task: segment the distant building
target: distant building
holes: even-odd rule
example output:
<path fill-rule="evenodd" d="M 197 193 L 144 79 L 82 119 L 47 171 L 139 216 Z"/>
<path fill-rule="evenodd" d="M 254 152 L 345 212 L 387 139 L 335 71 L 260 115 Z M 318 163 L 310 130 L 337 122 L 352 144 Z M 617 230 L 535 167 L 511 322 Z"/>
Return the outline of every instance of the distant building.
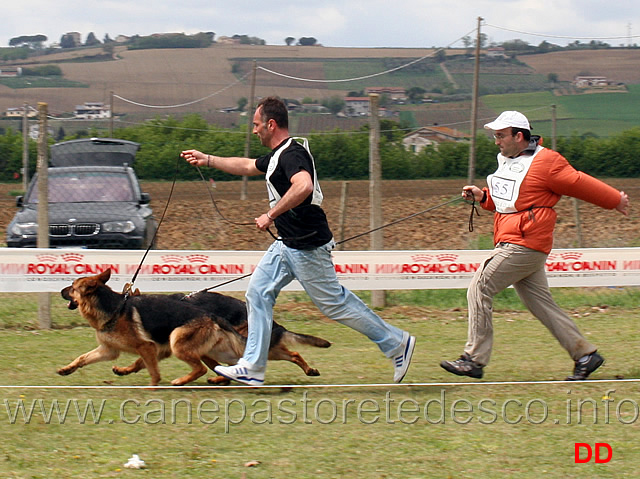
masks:
<path fill-rule="evenodd" d="M 507 58 L 506 52 L 504 48 L 502 47 L 491 47 L 486 49 L 486 56 L 489 58 Z"/>
<path fill-rule="evenodd" d="M 366 95 L 372 94 L 387 95 L 392 101 L 397 102 L 407 101 L 406 93 L 406 89 L 399 87 L 368 87 L 364 89 Z"/>
<path fill-rule="evenodd" d="M 457 130 L 447 127 L 433 126 L 431 127 L 423 127 L 408 134 L 403 138 L 402 142 L 405 148 L 413 152 L 418 153 L 427 146 L 432 146 L 436 147 L 443 142 L 459 142 L 468 140 L 468 136 Z"/>
<path fill-rule="evenodd" d="M 346 116 L 369 116 L 369 97 L 345 97 L 345 107 L 344 109 Z"/>
<path fill-rule="evenodd" d="M 22 75 L 22 68 L 20 67 L 11 67 L 3 66 L 0 70 L 0 77 L 17 77 Z"/>
<path fill-rule="evenodd" d="M 92 119 L 96 119 L 111 118 L 111 112 L 109 107 L 104 105 L 104 103 L 100 102 L 86 102 L 82 105 L 77 105 L 75 108 L 74 117 L 77 119 L 83 119 L 87 120 Z"/>
<path fill-rule="evenodd" d="M 118 43 L 126 43 L 130 41 L 131 39 L 131 37 L 130 36 L 122 35 L 117 35 L 114 41 Z"/>
<path fill-rule="evenodd" d="M 238 38 L 234 38 L 226 36 L 219 36 L 217 42 L 218 44 L 227 45 L 236 45 L 240 44 L 240 39 Z"/>
<path fill-rule="evenodd" d="M 24 115 L 24 107 L 17 107 L 15 108 L 8 108 L 5 113 L 5 118 L 22 118 Z M 33 107 L 27 104 L 27 118 L 33 118 L 38 116 L 38 110 Z"/>
<path fill-rule="evenodd" d="M 81 38 L 81 33 L 77 32 L 69 32 L 65 34 L 73 39 L 75 45 L 78 46 L 82 45 Z"/>
<path fill-rule="evenodd" d="M 576 87 L 581 88 L 585 88 L 595 86 L 606 86 L 610 84 L 606 76 L 576 76 L 573 83 Z"/>

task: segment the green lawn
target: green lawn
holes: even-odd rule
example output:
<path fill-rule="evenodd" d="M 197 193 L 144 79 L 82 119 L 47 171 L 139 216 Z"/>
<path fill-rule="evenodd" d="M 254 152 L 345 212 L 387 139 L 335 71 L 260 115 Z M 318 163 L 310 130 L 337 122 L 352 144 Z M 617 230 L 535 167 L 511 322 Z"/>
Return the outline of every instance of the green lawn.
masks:
<path fill-rule="evenodd" d="M 632 128 L 640 126 L 640 85 L 628 85 L 628 93 L 601 93 L 561 96 L 555 96 L 548 92 L 496 95 L 488 95 L 481 98 L 483 103 L 496 111 L 511 110 L 518 110 L 526 114 L 531 121 L 534 128 L 534 132 L 550 138 L 552 127 L 552 114 L 551 105 L 557 105 L 557 132 L 559 136 L 581 135 L 590 132 L 602 137 L 611 136 Z"/>
<path fill-rule="evenodd" d="M 467 326 L 463 292 L 395 297 L 381 315 L 394 324 L 410 331 L 419 339 L 412 365 L 403 385 L 391 385 L 392 366 L 368 340 L 346 328 L 321 319 L 315 310 L 300 294 L 285 295 L 276 310 L 277 316 L 289 329 L 321 336 L 334 343 L 330 349 L 299 349 L 307 361 L 322 372 L 319 378 L 306 377 L 291 363 L 270 362 L 266 384 L 293 386 L 256 389 L 243 387 L 212 389 L 168 386 L 170 380 L 184 373 L 186 366 L 174 358 L 161 362 L 162 387 L 154 390 L 136 388 L 149 383 L 146 371 L 125 378 L 112 375 L 111 366 L 133 360 L 127 355 L 112 363 L 93 364 L 67 377 L 57 376 L 56 369 L 96 346 L 93 331 L 85 326 L 45 331 L 0 329 L 0 370 L 2 374 L 0 421 L 4 452 L 0 457 L 0 477 L 24 478 L 169 477 L 280 478 L 371 478 L 586 477 L 636 477 L 640 453 L 638 442 L 640 386 L 632 379 L 640 377 L 640 335 L 635 290 L 560 290 L 556 296 L 588 338 L 597 344 L 608 362 L 584 383 L 549 382 L 564 379 L 573 363 L 542 326 L 507 295 L 496 302 L 494 355 L 481 382 L 448 374 L 437 365 L 441 359 L 454 359 L 462 352 Z M 574 464 L 574 444 L 610 443 L 614 458 L 607 464 Z M 129 470 L 122 466 L 135 453 L 148 464 L 145 471 Z M 59 309 L 55 315 L 75 317 L 78 313 Z M 195 386 L 207 385 L 203 377 Z"/>

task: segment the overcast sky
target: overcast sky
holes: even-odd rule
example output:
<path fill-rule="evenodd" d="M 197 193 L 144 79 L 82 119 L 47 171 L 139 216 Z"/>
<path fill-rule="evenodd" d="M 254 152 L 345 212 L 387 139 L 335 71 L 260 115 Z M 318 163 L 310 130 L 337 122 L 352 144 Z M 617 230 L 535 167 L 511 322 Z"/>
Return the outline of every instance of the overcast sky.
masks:
<path fill-rule="evenodd" d="M 640 44 L 640 2 L 633 0 L 604 1 L 600 0 L 396 0 L 276 0 L 268 1 L 246 0 L 188 0 L 176 1 L 154 0 L 66 0 L 59 2 L 49 0 L 9 1 L 4 2 L 0 19 L 0 46 L 8 46 L 9 40 L 16 36 L 42 34 L 48 37 L 47 43 L 56 42 L 67 32 L 81 32 L 83 42 L 91 31 L 102 42 L 106 33 L 113 39 L 119 35 L 146 35 L 165 32 L 196 33 L 202 31 L 214 31 L 217 36 L 241 34 L 263 38 L 268 44 L 283 45 L 285 37 L 314 37 L 322 45 L 336 47 L 428 47 L 463 46 L 460 39 L 466 35 L 473 36 L 479 16 L 484 18 L 482 30 L 491 42 L 501 42 L 518 38 L 536 46 L 544 40 L 562 45 L 578 40 L 586 44 L 593 39 L 617 46 L 630 43 Z"/>

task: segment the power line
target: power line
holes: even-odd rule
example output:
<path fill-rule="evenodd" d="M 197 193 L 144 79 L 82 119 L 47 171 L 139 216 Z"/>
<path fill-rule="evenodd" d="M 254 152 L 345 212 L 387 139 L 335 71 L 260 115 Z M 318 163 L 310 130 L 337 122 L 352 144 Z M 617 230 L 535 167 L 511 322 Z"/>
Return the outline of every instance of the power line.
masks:
<path fill-rule="evenodd" d="M 490 27 L 504 31 L 508 31 L 525 35 L 551 38 L 571 40 L 618 40 L 622 39 L 625 40 L 629 40 L 632 38 L 640 38 L 640 35 L 636 35 L 634 36 L 630 34 L 622 36 L 596 37 L 565 36 L 522 31 L 485 23 L 484 26 Z"/>

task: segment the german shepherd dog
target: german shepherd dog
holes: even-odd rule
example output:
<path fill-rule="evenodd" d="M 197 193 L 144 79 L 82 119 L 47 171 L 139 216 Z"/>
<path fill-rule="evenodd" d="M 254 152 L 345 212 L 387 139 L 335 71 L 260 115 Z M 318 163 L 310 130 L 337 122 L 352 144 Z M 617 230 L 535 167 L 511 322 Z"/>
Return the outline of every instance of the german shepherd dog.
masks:
<path fill-rule="evenodd" d="M 235 364 L 242 355 L 247 340 L 241 333 L 246 331 L 246 309 L 242 301 L 215 293 L 199 293 L 193 296 L 175 295 L 141 295 L 138 290 L 131 295 L 117 293 L 106 285 L 111 275 L 110 268 L 101 274 L 77 279 L 61 291 L 62 297 L 69 301 L 69 309 L 77 309 L 95 330 L 99 347 L 80 356 L 66 366 L 58 370 L 59 375 L 67 375 L 86 365 L 118 358 L 121 352 L 129 352 L 141 356 L 128 367 L 113 366 L 113 372 L 118 375 L 127 375 L 147 368 L 151 377 L 151 386 L 159 385 L 160 380 L 158 362 L 173 354 L 191 366 L 192 370 L 189 374 L 171 381 L 172 385 L 180 386 L 195 380 L 206 374 L 207 370 L 203 363 L 212 369 L 220 363 Z M 309 367 L 299 354 L 288 350 L 285 343 L 310 344 L 319 347 L 329 347 L 330 343 L 320 338 L 293 333 L 274 322 L 269 359 L 290 361 L 298 365 L 310 376 L 320 375 L 318 371 Z M 207 380 L 213 384 L 225 384 L 229 382 L 226 378 L 219 376 Z"/>

